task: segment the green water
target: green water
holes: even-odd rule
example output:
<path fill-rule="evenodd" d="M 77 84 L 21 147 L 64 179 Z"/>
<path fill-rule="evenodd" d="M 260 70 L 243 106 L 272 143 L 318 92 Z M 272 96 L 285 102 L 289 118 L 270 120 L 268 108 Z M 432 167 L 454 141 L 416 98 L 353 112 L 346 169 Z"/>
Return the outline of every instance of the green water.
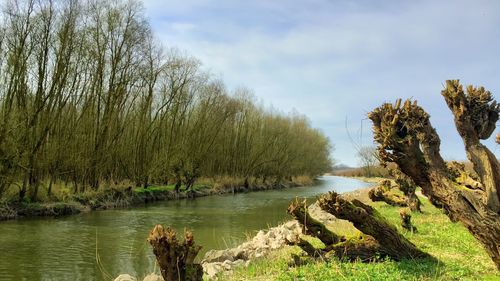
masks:
<path fill-rule="evenodd" d="M 322 177 L 312 186 L 270 191 L 231 195 L 205 197 L 192 200 L 167 201 L 127 210 L 115 210 L 92 212 L 80 215 L 56 219 L 31 219 L 0 222 L 0 280 L 108 280 L 122 273 L 127 273 L 137 277 L 142 277 L 155 270 L 154 256 L 146 239 L 149 231 L 156 224 L 170 225 L 181 231 L 185 228 L 193 230 L 196 242 L 204 247 L 201 254 L 211 249 L 220 249 L 236 246 L 261 229 L 276 225 L 289 219 L 285 209 L 292 198 L 297 196 L 311 198 L 331 190 L 335 190 L 341 193 L 368 186 L 368 184 L 356 180 L 330 176 Z"/>

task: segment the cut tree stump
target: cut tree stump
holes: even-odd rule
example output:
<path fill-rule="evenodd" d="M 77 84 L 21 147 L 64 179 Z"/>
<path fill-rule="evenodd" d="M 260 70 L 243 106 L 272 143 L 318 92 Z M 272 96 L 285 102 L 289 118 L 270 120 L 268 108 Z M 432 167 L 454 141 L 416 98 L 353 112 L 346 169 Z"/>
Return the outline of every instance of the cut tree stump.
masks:
<path fill-rule="evenodd" d="M 411 213 L 404 209 L 401 209 L 400 212 L 401 226 L 405 229 L 412 232 L 413 233 L 417 231 L 417 228 L 412 224 L 411 219 Z"/>
<path fill-rule="evenodd" d="M 203 269 L 201 265 L 194 263 L 195 258 L 202 247 L 195 245 L 193 234 L 189 231 L 185 231 L 184 241 L 181 244 L 177 239 L 175 230 L 169 227 L 165 228 L 160 225 L 156 225 L 151 231 L 149 235 L 148 240 L 152 247 L 161 271 L 161 273 L 165 281 L 201 281 L 203 276 Z"/>
<path fill-rule="evenodd" d="M 322 241 L 325 245 L 329 245 L 337 243 L 342 239 L 339 236 L 328 229 L 322 223 L 311 217 L 307 210 L 307 200 L 300 201 L 297 199 L 290 203 L 287 212 L 295 218 L 299 222 L 302 227 L 303 233 L 316 237 Z"/>
<path fill-rule="evenodd" d="M 329 230 L 321 223 L 311 217 L 307 210 L 305 202 L 300 202 L 296 200 L 290 203 L 288 210 L 291 215 L 306 229 L 306 234 L 316 237 L 322 241 L 326 247 L 320 250 L 315 248 L 308 242 L 302 239 L 296 244 L 304 250 L 309 255 L 315 257 L 320 256 L 328 258 L 333 257 L 348 261 L 360 260 L 364 262 L 377 260 L 378 258 L 388 257 L 395 260 L 420 258 L 432 258 L 430 255 L 420 250 L 413 244 L 398 232 L 396 228 L 382 217 L 375 209 L 357 200 L 348 201 L 342 198 L 334 191 L 320 197 L 318 201 L 321 208 L 325 211 L 335 216 L 340 219 L 344 219 L 353 223 L 355 227 L 363 233 L 360 237 L 347 238 L 336 234 Z M 320 231 L 311 231 L 312 228 Z M 336 237 L 334 240 L 329 237 Z"/>
<path fill-rule="evenodd" d="M 350 221 L 358 229 L 365 234 L 373 237 L 381 246 L 386 254 L 392 258 L 398 260 L 406 258 L 428 258 L 430 255 L 420 250 L 412 243 L 397 231 L 396 227 L 387 221 L 380 213 L 370 206 L 365 204 L 358 200 L 347 201 L 334 192 L 330 192 L 324 195 L 319 198 L 319 206 L 325 211 L 335 216 L 340 219 L 344 219 Z"/>
<path fill-rule="evenodd" d="M 371 189 L 368 194 L 370 199 L 375 202 L 378 201 L 384 202 L 392 206 L 407 207 L 408 203 L 405 197 L 398 194 L 394 192 L 391 181 L 389 180 L 382 180 L 379 184 Z"/>

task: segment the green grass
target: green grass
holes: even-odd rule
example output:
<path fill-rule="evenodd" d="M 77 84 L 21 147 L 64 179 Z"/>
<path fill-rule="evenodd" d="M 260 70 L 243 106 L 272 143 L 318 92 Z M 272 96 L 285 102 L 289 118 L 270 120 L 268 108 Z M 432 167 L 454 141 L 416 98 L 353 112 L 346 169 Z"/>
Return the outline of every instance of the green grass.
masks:
<path fill-rule="evenodd" d="M 232 275 L 222 276 L 222 280 L 385 280 L 500 280 L 500 275 L 495 266 L 480 244 L 460 223 L 453 223 L 442 212 L 431 205 L 426 198 L 422 198 L 424 214 L 413 213 L 412 221 L 418 227 L 418 232 L 413 234 L 402 229 L 399 225 L 399 208 L 390 206 L 381 202 L 371 204 L 388 220 L 395 224 L 403 234 L 421 249 L 436 257 L 438 261 L 428 260 L 410 260 L 398 261 L 385 260 L 373 263 L 349 262 L 341 262 L 335 259 L 328 261 L 311 261 L 305 265 L 294 267 L 288 267 L 291 254 L 301 254 L 301 250 L 297 247 L 286 247 L 266 257 L 254 261 L 246 268 L 236 269 Z"/>
<path fill-rule="evenodd" d="M 175 187 L 175 183 L 170 185 L 158 186 L 150 186 L 146 188 L 140 187 L 134 189 L 134 192 L 139 193 L 152 193 L 170 191 L 174 191 Z M 212 187 L 202 184 L 196 184 L 192 187 L 194 191 L 200 191 L 204 189 L 208 189 Z M 186 186 L 182 184 L 179 190 L 182 191 L 186 191 Z"/>

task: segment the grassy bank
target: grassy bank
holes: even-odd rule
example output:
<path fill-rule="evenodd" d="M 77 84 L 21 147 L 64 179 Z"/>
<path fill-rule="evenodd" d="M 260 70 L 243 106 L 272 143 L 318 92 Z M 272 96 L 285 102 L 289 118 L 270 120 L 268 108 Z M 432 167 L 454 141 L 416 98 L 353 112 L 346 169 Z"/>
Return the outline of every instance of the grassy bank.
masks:
<path fill-rule="evenodd" d="M 138 206 L 158 201 L 173 200 L 231 193 L 236 193 L 267 190 L 308 185 L 313 183 L 312 177 L 300 176 L 276 183 L 271 181 L 267 182 L 262 182 L 252 179 L 246 182 L 244 179 L 227 177 L 211 178 L 203 178 L 197 181 L 189 191 L 182 185 L 177 193 L 174 184 L 158 186 L 150 186 L 146 188 L 140 187 L 133 188 L 129 185 L 116 185 L 106 188 L 102 188 L 96 191 L 88 191 L 81 193 L 71 194 L 68 187 L 64 186 L 60 186 L 55 189 L 53 195 L 40 202 L 36 202 L 9 200 L 0 202 L 0 221 L 5 220 L 29 217 L 57 217 L 76 214 L 94 210 L 102 210 Z"/>
<path fill-rule="evenodd" d="M 482 247 L 460 223 L 452 223 L 447 216 L 430 204 L 426 198 L 420 198 L 423 203 L 423 214 L 414 213 L 412 219 L 418 229 L 418 233 L 411 233 L 402 229 L 399 225 L 399 208 L 390 206 L 382 202 L 370 203 L 374 207 L 389 220 L 397 226 L 398 230 L 421 249 L 436 257 L 438 261 L 426 260 L 410 260 L 398 261 L 384 260 L 376 263 L 346 262 L 341 262 L 337 260 L 323 261 L 312 261 L 308 264 L 296 267 L 289 267 L 291 253 L 300 254 L 302 250 L 295 246 L 288 246 L 264 258 L 255 260 L 246 268 L 239 268 L 231 275 L 222 276 L 223 280 L 500 280 L 500 275 L 495 266 Z M 349 195 L 367 203 L 366 189 Z M 336 225 L 328 225 L 333 231 L 340 232 Z"/>

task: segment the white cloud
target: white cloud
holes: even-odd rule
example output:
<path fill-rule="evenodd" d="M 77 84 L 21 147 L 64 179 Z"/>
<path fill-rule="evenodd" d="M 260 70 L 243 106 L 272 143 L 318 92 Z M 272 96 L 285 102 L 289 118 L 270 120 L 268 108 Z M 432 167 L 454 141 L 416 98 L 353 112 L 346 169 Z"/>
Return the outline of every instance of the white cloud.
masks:
<path fill-rule="evenodd" d="M 351 126 L 358 127 L 366 112 L 385 101 L 392 101 L 398 97 L 414 97 L 431 113 L 433 123 L 442 137 L 444 155 L 455 158 L 463 158 L 462 145 L 451 123 L 451 117 L 439 93 L 445 79 L 458 77 L 475 84 L 482 84 L 495 93 L 500 92 L 500 57 L 498 53 L 500 46 L 500 18 L 497 12 L 500 8 L 500 1 L 441 1 L 385 2 L 355 1 L 222 1 L 192 0 L 180 1 L 146 1 L 146 11 L 152 20 L 155 32 L 168 45 L 177 47 L 200 59 L 208 69 L 225 80 L 230 88 L 245 85 L 255 90 L 257 96 L 285 111 L 295 109 L 309 116 L 314 126 L 321 127 L 337 147 L 334 157 L 351 165 L 356 164 L 354 152 L 345 132 L 343 124 L 346 117 L 352 122 Z M 369 122 L 365 123 L 364 134 L 369 144 Z"/>

